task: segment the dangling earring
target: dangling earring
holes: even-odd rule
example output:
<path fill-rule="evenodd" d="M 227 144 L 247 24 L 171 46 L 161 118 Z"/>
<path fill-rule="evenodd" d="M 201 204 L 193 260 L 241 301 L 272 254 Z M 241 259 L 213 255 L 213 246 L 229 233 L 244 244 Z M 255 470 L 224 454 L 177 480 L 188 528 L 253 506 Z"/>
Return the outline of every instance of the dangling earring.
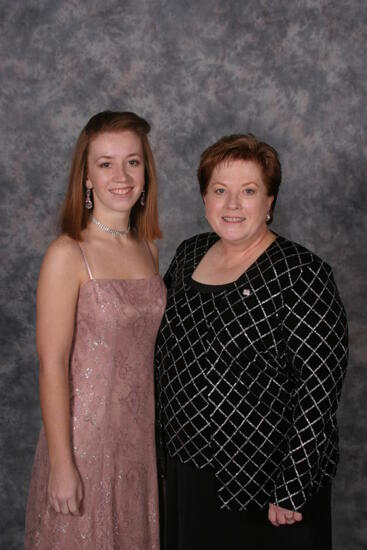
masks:
<path fill-rule="evenodd" d="M 266 222 L 270 222 L 272 218 L 271 219 L 271 214 L 268 212 L 266 216 Z"/>
<path fill-rule="evenodd" d="M 143 189 L 143 190 L 140 197 L 140 205 L 143 207 L 145 204 L 145 189 Z"/>
<path fill-rule="evenodd" d="M 91 190 L 90 188 L 86 188 L 85 206 L 85 208 L 89 210 L 93 208 L 93 204 L 91 198 Z"/>

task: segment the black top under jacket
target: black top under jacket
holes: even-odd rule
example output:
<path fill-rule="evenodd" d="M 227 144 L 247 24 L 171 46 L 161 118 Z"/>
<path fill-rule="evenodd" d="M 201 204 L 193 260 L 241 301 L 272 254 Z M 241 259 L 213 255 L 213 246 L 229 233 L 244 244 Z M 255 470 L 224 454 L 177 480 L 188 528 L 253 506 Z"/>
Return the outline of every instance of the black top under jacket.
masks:
<path fill-rule="evenodd" d="M 168 291 L 167 306 L 157 339 L 155 363 L 157 388 L 158 422 L 161 449 L 184 462 L 191 462 L 199 468 L 210 464 L 214 469 L 218 484 L 218 494 L 222 508 L 232 510 L 261 509 L 271 502 L 289 509 L 299 510 L 312 495 L 335 475 L 338 459 L 338 438 L 336 412 L 347 363 L 347 328 L 345 314 L 329 265 L 303 247 L 279 236 L 247 271 L 234 282 L 208 293 L 192 280 L 192 273 L 207 251 L 219 238 L 213 233 L 199 234 L 181 243 L 165 276 Z M 205 319 L 205 332 L 200 326 L 200 316 L 210 294 L 212 314 Z"/>

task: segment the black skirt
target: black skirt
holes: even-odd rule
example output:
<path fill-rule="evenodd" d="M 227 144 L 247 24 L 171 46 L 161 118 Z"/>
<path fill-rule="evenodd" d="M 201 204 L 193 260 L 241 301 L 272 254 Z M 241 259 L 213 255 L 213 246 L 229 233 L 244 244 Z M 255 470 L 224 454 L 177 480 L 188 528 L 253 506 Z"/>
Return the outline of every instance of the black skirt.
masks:
<path fill-rule="evenodd" d="M 302 511 L 303 521 L 292 525 L 274 527 L 267 518 L 267 510 L 252 512 L 239 512 L 220 510 L 217 496 L 215 475 L 211 468 L 198 469 L 189 464 L 183 464 L 176 459 L 168 458 L 167 469 L 167 478 L 165 484 L 165 511 L 163 519 L 163 550 L 311 550 L 331 550 L 331 489 L 330 485 L 322 489 L 307 503 Z"/>

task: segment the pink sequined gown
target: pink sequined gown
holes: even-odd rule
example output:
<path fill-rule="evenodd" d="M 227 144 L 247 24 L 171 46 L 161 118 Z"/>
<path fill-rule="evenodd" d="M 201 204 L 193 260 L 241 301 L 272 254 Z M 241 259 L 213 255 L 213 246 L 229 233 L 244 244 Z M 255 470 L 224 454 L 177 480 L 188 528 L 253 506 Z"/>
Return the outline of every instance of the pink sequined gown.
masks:
<path fill-rule="evenodd" d="M 159 523 L 154 421 L 154 396 L 153 355 L 156 336 L 165 307 L 166 293 L 163 281 L 159 275 L 137 280 L 93 279 L 88 265 L 90 279 L 80 290 L 77 308 L 75 332 L 70 365 L 72 443 L 76 464 L 82 479 L 84 490 L 82 517 L 56 514 L 47 502 L 48 456 L 45 434 L 42 427 L 36 452 L 27 507 L 25 545 L 25 550 L 159 550 Z"/>

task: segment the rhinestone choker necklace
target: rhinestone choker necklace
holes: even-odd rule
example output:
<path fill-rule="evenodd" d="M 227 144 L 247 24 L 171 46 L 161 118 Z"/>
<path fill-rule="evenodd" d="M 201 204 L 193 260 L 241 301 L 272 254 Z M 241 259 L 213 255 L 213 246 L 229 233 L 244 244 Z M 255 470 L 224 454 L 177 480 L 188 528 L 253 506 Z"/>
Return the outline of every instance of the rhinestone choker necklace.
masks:
<path fill-rule="evenodd" d="M 130 229 L 130 223 L 128 226 L 126 230 L 116 230 L 102 223 L 98 220 L 92 215 L 91 214 L 90 219 L 97 227 L 103 231 L 108 233 L 116 237 L 126 235 L 129 233 Z"/>

